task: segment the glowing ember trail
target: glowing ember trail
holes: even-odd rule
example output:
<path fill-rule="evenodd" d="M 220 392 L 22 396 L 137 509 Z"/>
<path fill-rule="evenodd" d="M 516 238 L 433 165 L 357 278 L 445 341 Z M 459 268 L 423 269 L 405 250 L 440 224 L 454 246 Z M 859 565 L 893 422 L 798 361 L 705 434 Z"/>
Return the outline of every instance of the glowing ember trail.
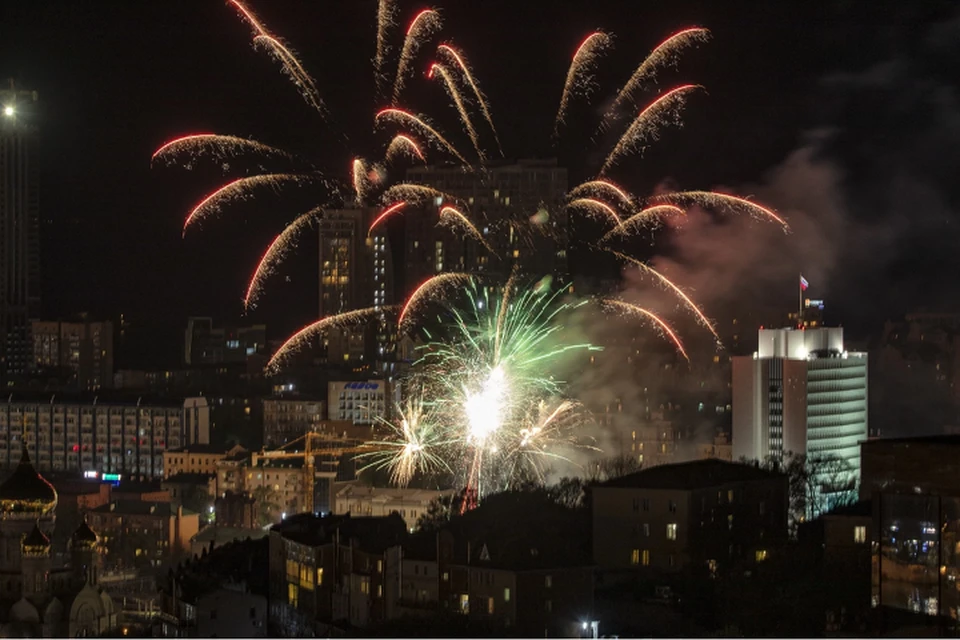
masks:
<path fill-rule="evenodd" d="M 468 111 L 459 90 L 445 67 L 437 63 L 435 63 L 430 66 L 429 78 L 438 77 L 443 81 L 447 94 L 453 102 L 458 112 L 465 129 L 468 134 L 481 162 L 485 161 L 486 157 L 480 145 L 478 134 L 472 122 Z"/>
<path fill-rule="evenodd" d="M 677 335 L 669 325 L 657 315 L 642 307 L 621 300 L 607 299 L 602 302 L 609 306 L 614 307 L 626 312 L 638 315 L 651 321 L 658 330 L 673 343 L 681 355 L 689 362 L 689 357 L 682 343 Z"/>
<path fill-rule="evenodd" d="M 635 106 L 634 95 L 646 82 L 652 82 L 661 68 L 674 62 L 683 50 L 696 44 L 705 42 L 710 38 L 710 33 L 707 29 L 696 27 L 682 30 L 670 36 L 654 48 L 646 58 L 637 68 L 631 77 L 618 94 L 606 117 L 612 117 L 628 101 Z"/>
<path fill-rule="evenodd" d="M 461 212 L 455 208 L 449 205 L 441 208 L 440 213 L 440 218 L 441 222 L 446 220 L 458 224 L 463 227 L 487 249 L 490 253 L 494 253 L 493 250 L 473 223 Z"/>
<path fill-rule="evenodd" d="M 255 307 L 256 303 L 262 292 L 264 281 L 275 272 L 277 265 L 295 248 L 300 233 L 322 215 L 322 209 L 317 208 L 300 216 L 283 230 L 275 239 L 264 254 L 250 280 L 244 300 L 244 307 L 247 312 Z"/>
<path fill-rule="evenodd" d="M 238 0 L 228 0 L 229 4 L 233 5 L 241 14 L 246 21 L 250 24 L 258 35 L 266 35 L 267 31 L 265 27 L 255 14 Z"/>
<path fill-rule="evenodd" d="M 186 219 L 183 228 L 184 236 L 190 226 L 201 222 L 206 218 L 220 213 L 225 205 L 231 202 L 252 197 L 252 190 L 260 187 L 269 186 L 278 189 L 284 182 L 301 182 L 310 178 L 308 176 L 293 174 L 267 174 L 237 179 L 217 189 L 196 205 Z"/>
<path fill-rule="evenodd" d="M 657 201 L 684 203 L 710 209 L 718 208 L 731 210 L 738 213 L 747 213 L 755 218 L 772 220 L 780 224 L 786 234 L 790 229 L 788 223 L 772 210 L 744 198 L 723 193 L 704 191 L 686 191 L 666 194 L 652 198 Z"/>
<path fill-rule="evenodd" d="M 613 251 L 613 253 L 622 259 L 635 265 L 640 268 L 643 272 L 652 276 L 664 287 L 669 289 L 681 299 L 687 308 L 695 314 L 701 324 L 711 332 L 718 345 L 723 345 L 714 325 L 706 316 L 700 308 L 674 283 L 663 274 L 641 261 L 626 255 L 619 252 Z"/>
<path fill-rule="evenodd" d="M 245 152 L 289 158 L 289 154 L 280 150 L 255 141 L 234 136 L 209 133 L 197 133 L 182 136 L 166 142 L 154 152 L 151 158 L 151 163 L 160 160 L 168 164 L 175 162 L 178 155 L 188 153 L 192 159 L 207 154 L 219 161 L 229 156 L 239 155 Z"/>
<path fill-rule="evenodd" d="M 446 287 L 452 285 L 462 285 L 470 281 L 470 276 L 464 273 L 444 273 L 429 278 L 422 283 L 417 288 L 408 298 L 402 309 L 397 322 L 398 328 L 402 328 L 408 313 L 424 300 L 441 292 Z"/>
<path fill-rule="evenodd" d="M 372 307 L 362 309 L 325 317 L 302 328 L 288 339 L 277 351 L 265 367 L 265 371 L 269 376 L 278 373 L 282 368 L 284 361 L 304 347 L 315 337 L 324 331 L 333 328 L 347 326 L 363 322 L 382 313 L 381 308 Z"/>
<path fill-rule="evenodd" d="M 389 53 L 388 31 L 394 24 L 395 4 L 394 0 L 379 0 L 377 15 L 377 35 L 376 52 L 374 62 L 374 73 L 378 94 L 383 94 L 383 85 L 386 79 L 384 69 L 386 58 Z"/>
<path fill-rule="evenodd" d="M 482 112 L 494 136 L 500 155 L 503 156 L 502 147 L 495 127 L 492 118 L 491 109 L 488 101 L 480 89 L 462 53 L 457 50 L 449 44 L 442 44 L 438 46 L 438 53 L 443 54 L 451 58 L 461 71 L 467 83 L 471 88 L 476 98 Z"/>
<path fill-rule="evenodd" d="M 402 154 L 406 155 L 412 159 L 418 159 L 425 163 L 425 157 L 421 149 L 412 138 L 398 133 L 391 141 L 387 148 L 384 159 L 388 162 L 393 162 Z"/>
<path fill-rule="evenodd" d="M 453 197 L 432 187 L 420 184 L 412 183 L 399 183 L 388 188 L 381 197 L 381 201 L 385 203 L 394 202 L 398 200 L 403 200 L 413 202 L 422 202 L 426 199 L 432 199 L 438 207 L 445 200 L 453 200 Z"/>
<path fill-rule="evenodd" d="M 266 48 L 281 64 L 288 77 L 299 90 L 305 101 L 312 107 L 322 114 L 325 110 L 315 83 L 310 75 L 303 67 L 292 51 L 278 40 L 270 35 L 263 34 L 254 37 L 254 45 Z"/>
<path fill-rule="evenodd" d="M 661 218 L 670 215 L 684 215 L 685 211 L 681 208 L 674 205 L 662 204 L 664 205 L 655 205 L 642 210 L 623 221 L 621 225 L 613 229 L 603 236 L 598 244 L 603 244 L 611 239 L 616 235 L 625 235 L 634 231 L 648 224 L 653 228 L 659 222 Z"/>
<path fill-rule="evenodd" d="M 618 228 L 621 224 L 621 220 L 615 210 L 607 204 L 599 200 L 592 198 L 578 198 L 568 203 L 567 207 L 581 207 L 589 211 L 599 211 L 605 213 L 614 223 Z"/>
<path fill-rule="evenodd" d="M 406 35 L 398 64 L 398 68 L 393 89 L 393 102 L 398 102 L 403 89 L 414 58 L 418 50 L 422 45 L 424 41 L 439 30 L 441 26 L 441 22 L 438 12 L 432 9 L 426 9 L 419 12 L 411 22 L 407 30 Z"/>
<path fill-rule="evenodd" d="M 352 163 L 352 184 L 358 203 L 364 203 L 366 191 L 368 186 L 367 173 L 367 168 L 362 158 L 355 158 Z"/>
<path fill-rule="evenodd" d="M 368 235 L 372 232 L 375 227 L 392 214 L 404 208 L 408 203 L 404 201 L 400 201 L 386 208 L 371 224 L 368 230 Z"/>
<path fill-rule="evenodd" d="M 469 163 L 456 149 L 451 143 L 432 127 L 423 119 L 407 111 L 396 108 L 386 108 L 376 114 L 375 119 L 378 123 L 383 120 L 393 120 L 405 124 L 410 125 L 426 134 L 431 139 L 438 143 L 441 147 L 453 155 L 465 165 L 469 165 Z"/>
<path fill-rule="evenodd" d="M 598 30 L 586 37 L 578 47 L 572 59 L 567 75 L 554 125 L 554 136 L 558 133 L 560 125 L 564 123 L 571 95 L 577 91 L 587 94 L 592 82 L 590 74 L 597 61 L 599 55 L 609 46 L 611 39 L 609 35 Z"/>
<path fill-rule="evenodd" d="M 634 205 L 634 198 L 621 187 L 607 180 L 599 179 L 582 183 L 570 191 L 568 195 L 575 198 L 581 194 L 593 195 L 603 193 L 611 193 L 615 195 L 627 209 L 632 209 Z"/>
<path fill-rule="evenodd" d="M 669 123 L 680 124 L 679 112 L 691 92 L 702 87 L 698 85 L 684 85 L 675 88 L 659 97 L 640 113 L 624 134 L 609 155 L 601 169 L 601 173 L 605 172 L 619 161 L 623 155 L 634 151 L 638 147 L 658 138 L 660 128 Z"/>

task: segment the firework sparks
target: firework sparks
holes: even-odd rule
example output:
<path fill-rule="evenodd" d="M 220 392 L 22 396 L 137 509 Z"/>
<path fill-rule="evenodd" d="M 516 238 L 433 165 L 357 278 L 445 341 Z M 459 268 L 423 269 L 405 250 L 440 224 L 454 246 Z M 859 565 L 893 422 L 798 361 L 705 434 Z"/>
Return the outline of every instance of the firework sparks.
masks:
<path fill-rule="evenodd" d="M 608 299 L 604 301 L 604 304 L 628 313 L 640 316 L 650 321 L 661 334 L 672 342 L 680 354 L 689 362 L 689 357 L 681 341 L 675 332 L 665 321 L 655 314 L 644 308 L 634 304 L 619 300 Z"/>
<path fill-rule="evenodd" d="M 262 292 L 264 281 L 275 272 L 277 266 L 296 246 L 297 241 L 302 231 L 322 215 L 322 209 L 317 208 L 300 216 L 285 228 L 270 245 L 261 259 L 250 280 L 244 299 L 244 307 L 247 312 L 255 307 L 256 303 Z"/>
<path fill-rule="evenodd" d="M 387 439 L 368 443 L 375 451 L 361 453 L 357 459 L 372 458 L 371 462 L 360 469 L 361 472 L 368 469 L 387 469 L 390 473 L 391 483 L 405 488 L 417 474 L 429 475 L 441 471 L 451 471 L 441 454 L 445 447 L 452 444 L 445 430 L 431 418 L 426 409 L 421 389 L 418 395 L 409 395 L 405 403 L 396 407 L 398 418 L 397 422 L 380 421 L 391 431 Z"/>
<path fill-rule="evenodd" d="M 495 253 L 483 236 L 477 228 L 464 214 L 454 207 L 447 205 L 441 208 L 440 213 L 440 221 L 448 223 L 452 226 L 462 226 L 487 249 L 491 253 Z"/>
<path fill-rule="evenodd" d="M 397 102 L 403 89 L 413 61 L 417 51 L 422 45 L 424 41 L 438 31 L 442 25 L 438 12 L 432 9 L 425 9 L 416 15 L 409 25 L 401 52 L 393 90 L 393 101 Z"/>
<path fill-rule="evenodd" d="M 368 170 L 364 161 L 362 158 L 355 158 L 352 163 L 352 184 L 358 203 L 364 202 L 367 190 L 369 186 L 367 176 Z"/>
<path fill-rule="evenodd" d="M 465 165 L 469 165 L 465 158 L 456 149 L 449 141 L 425 121 L 424 119 L 404 110 L 395 108 L 386 108 L 376 114 L 375 119 L 378 122 L 385 120 L 393 120 L 404 124 L 408 124 L 426 134 L 426 136 L 459 160 Z"/>
<path fill-rule="evenodd" d="M 622 259 L 635 265 L 643 272 L 654 277 L 664 288 L 671 290 L 698 319 L 701 324 L 711 332 L 718 345 L 722 344 L 714 324 L 709 320 L 701 309 L 684 293 L 682 289 L 660 272 L 641 261 L 621 253 L 614 251 L 613 253 Z"/>
<path fill-rule="evenodd" d="M 368 230 L 368 236 L 372 233 L 374 228 L 378 226 L 381 222 L 394 213 L 404 208 L 408 203 L 404 201 L 400 201 L 384 209 L 380 214 L 371 224 Z"/>
<path fill-rule="evenodd" d="M 608 180 L 599 179 L 585 182 L 579 185 L 570 191 L 568 195 L 573 198 L 583 194 L 591 195 L 610 194 L 614 194 L 627 209 L 632 209 L 634 205 L 634 198 L 621 187 Z"/>
<path fill-rule="evenodd" d="M 429 77 L 439 77 L 442 81 L 447 93 L 457 110 L 465 129 L 468 134 L 481 162 L 485 161 L 485 155 L 480 145 L 479 138 L 476 129 L 473 124 L 459 89 L 454 82 L 446 68 L 438 63 L 435 63 L 430 66 Z"/>
<path fill-rule="evenodd" d="M 420 203 L 426 200 L 430 200 L 438 206 L 445 200 L 454 200 L 452 196 L 429 186 L 416 183 L 400 183 L 392 186 L 385 190 L 380 200 L 385 203 L 401 200 Z"/>
<path fill-rule="evenodd" d="M 291 336 L 275 353 L 265 367 L 265 371 L 269 376 L 278 373 L 289 358 L 305 347 L 317 336 L 330 329 L 343 327 L 361 323 L 382 313 L 381 308 L 372 307 L 361 309 L 325 317 L 304 327 Z"/>
<path fill-rule="evenodd" d="M 501 156 L 503 155 L 502 147 L 495 127 L 492 118 L 491 109 L 488 101 L 485 96 L 481 91 L 462 53 L 448 44 L 442 44 L 438 46 L 438 54 L 442 54 L 452 59 L 460 70 L 475 96 L 482 112 L 492 132 Z"/>
<path fill-rule="evenodd" d="M 394 0 L 379 0 L 377 16 L 377 39 L 374 63 L 374 71 L 378 94 L 383 94 L 383 84 L 387 78 L 384 69 L 386 58 L 389 53 L 388 31 L 394 24 L 395 4 Z"/>
<path fill-rule="evenodd" d="M 298 174 L 265 174 L 237 179 L 225 185 L 220 187 L 204 198 L 192 210 L 185 221 L 183 229 L 184 236 L 190 226 L 201 223 L 204 219 L 220 214 L 224 207 L 233 202 L 251 198 L 256 189 L 264 187 L 271 187 L 278 190 L 283 184 L 290 182 L 297 183 L 310 179 L 309 176 Z"/>
<path fill-rule="evenodd" d="M 470 281 L 470 276 L 463 273 L 444 273 L 429 278 L 422 283 L 408 298 L 402 309 L 397 322 L 398 328 L 402 328 L 410 312 L 417 308 L 422 302 L 440 294 L 446 288 L 453 285 L 462 285 Z"/>
<path fill-rule="evenodd" d="M 586 37 L 578 47 L 572 59 L 561 96 L 559 108 L 555 119 L 554 134 L 558 133 L 560 125 L 564 123 L 571 95 L 579 90 L 586 95 L 592 83 L 591 73 L 599 56 L 611 44 L 611 36 L 601 31 L 597 31 Z"/>
<path fill-rule="evenodd" d="M 197 133 L 178 137 L 165 143 L 154 152 L 151 158 L 151 164 L 158 160 L 168 164 L 175 163 L 180 155 L 187 154 L 192 159 L 207 155 L 218 161 L 230 157 L 248 153 L 287 158 L 291 157 L 287 153 L 259 142 L 234 136 L 209 133 Z"/>
<path fill-rule="evenodd" d="M 259 35 L 263 35 L 267 34 L 266 28 L 256 15 L 248 8 L 238 0 L 228 0 L 229 4 L 233 5 L 238 11 L 244 19 L 254 30 Z"/>
<path fill-rule="evenodd" d="M 324 107 L 315 83 L 312 78 L 299 61 L 294 53 L 276 38 L 265 33 L 254 37 L 254 46 L 263 47 L 279 61 L 288 77 L 299 90 L 305 101 L 320 113 L 324 113 Z"/>
<path fill-rule="evenodd" d="M 603 244 L 609 241 L 616 235 L 627 234 L 632 232 L 638 228 L 642 228 L 646 225 L 654 226 L 664 217 L 668 215 L 684 215 L 685 211 L 678 206 L 666 204 L 647 207 L 626 219 L 618 226 L 611 230 L 602 237 L 598 244 Z"/>
<path fill-rule="evenodd" d="M 401 155 L 405 155 L 411 159 L 418 159 L 422 162 L 426 162 L 425 157 L 421 149 L 411 137 L 400 134 L 393 138 L 387 148 L 385 155 L 386 162 L 391 163 L 396 161 Z"/>
<path fill-rule="evenodd" d="M 623 135 L 604 163 L 600 173 L 605 172 L 617 163 L 623 156 L 650 141 L 657 139 L 661 128 L 667 124 L 680 124 L 680 111 L 690 93 L 702 87 L 698 85 L 682 85 L 671 90 L 656 99 L 640 113 Z"/>
<path fill-rule="evenodd" d="M 581 207 L 587 211 L 596 212 L 601 212 L 614 222 L 615 226 L 619 227 L 621 224 L 621 219 L 613 208 L 606 203 L 594 198 L 577 198 L 568 203 L 567 207 Z"/>
<path fill-rule="evenodd" d="M 710 209 L 724 209 L 731 210 L 737 213 L 746 213 L 758 219 L 765 219 L 774 221 L 781 225 L 785 233 L 789 231 L 789 224 L 772 210 L 747 199 L 740 197 L 716 192 L 702 191 L 687 191 L 661 195 L 653 198 L 660 201 L 693 204 Z"/>

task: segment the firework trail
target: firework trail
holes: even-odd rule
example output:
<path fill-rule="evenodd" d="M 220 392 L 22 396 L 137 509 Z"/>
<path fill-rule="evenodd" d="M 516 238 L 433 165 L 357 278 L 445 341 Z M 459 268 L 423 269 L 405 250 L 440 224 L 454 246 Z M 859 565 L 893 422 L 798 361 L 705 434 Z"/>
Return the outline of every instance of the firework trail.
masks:
<path fill-rule="evenodd" d="M 572 189 L 568 194 L 569 197 L 574 198 L 582 194 L 586 194 L 590 196 L 595 196 L 601 194 L 613 194 L 619 199 L 626 209 L 632 209 L 634 205 L 634 198 L 621 187 L 607 180 L 599 179 L 585 182 Z"/>
<path fill-rule="evenodd" d="M 448 205 L 441 208 L 440 213 L 440 219 L 441 223 L 445 222 L 451 225 L 451 227 L 459 225 L 463 227 L 474 237 L 491 253 L 495 253 L 491 247 L 477 228 L 462 212 L 451 206 Z"/>
<path fill-rule="evenodd" d="M 264 25 L 254 13 L 238 0 L 228 0 L 229 4 L 233 5 L 238 11 L 246 22 L 251 26 L 258 35 L 265 35 L 268 33 Z"/>
<path fill-rule="evenodd" d="M 432 127 L 423 119 L 405 110 L 394 108 L 386 108 L 377 113 L 375 117 L 375 121 L 379 122 L 383 120 L 392 120 L 404 124 L 408 124 L 426 134 L 428 138 L 433 140 L 441 147 L 453 155 L 465 165 L 470 164 L 456 149 L 451 143 Z"/>
<path fill-rule="evenodd" d="M 651 206 L 644 209 L 631 216 L 625 220 L 617 227 L 611 230 L 602 237 L 598 244 L 603 244 L 607 242 L 616 235 L 626 234 L 632 231 L 634 227 L 641 227 L 649 223 L 653 222 L 654 228 L 661 218 L 670 215 L 684 215 L 685 211 L 681 208 L 673 205 L 664 204 Z"/>
<path fill-rule="evenodd" d="M 428 415 L 423 397 L 423 390 L 417 395 L 410 394 L 404 404 L 398 404 L 396 410 L 398 422 L 379 421 L 391 431 L 387 439 L 367 443 L 378 450 L 359 454 L 357 459 L 372 458 L 371 462 L 359 470 L 360 472 L 370 469 L 389 469 L 392 484 L 405 488 L 417 474 L 429 475 L 442 471 L 452 471 L 441 454 L 446 446 L 453 444 L 444 429 Z"/>
<path fill-rule="evenodd" d="M 415 55 L 424 41 L 439 30 L 441 26 L 441 21 L 438 13 L 432 9 L 425 9 L 416 15 L 408 27 L 398 64 L 398 68 L 393 89 L 393 102 L 398 102 Z"/>
<path fill-rule="evenodd" d="M 411 202 L 422 202 L 425 200 L 432 200 L 438 207 L 444 200 L 455 200 L 453 196 L 429 186 L 415 183 L 400 183 L 387 188 L 381 197 L 381 201 L 385 203 L 394 202 L 398 200 L 403 200 Z"/>
<path fill-rule="evenodd" d="M 464 273 L 443 273 L 429 278 L 422 283 L 408 298 L 399 315 L 397 323 L 398 328 L 402 328 L 409 313 L 417 307 L 422 301 L 439 294 L 447 287 L 454 285 L 463 285 L 470 281 L 470 276 Z"/>
<path fill-rule="evenodd" d="M 367 175 L 368 170 L 364 161 L 362 158 L 355 158 L 352 163 L 351 171 L 352 175 L 352 184 L 358 203 L 364 202 L 369 183 Z"/>
<path fill-rule="evenodd" d="M 300 233 L 322 215 L 322 209 L 316 208 L 300 216 L 285 228 L 270 245 L 259 262 L 250 280 L 244 299 L 244 311 L 249 311 L 255 307 L 258 299 L 262 293 L 263 284 L 267 277 L 274 273 L 279 262 L 283 260 L 296 246 Z"/>
<path fill-rule="evenodd" d="M 490 106 L 485 96 L 481 91 L 462 53 L 448 44 L 442 44 L 438 46 L 438 54 L 443 54 L 451 58 L 461 71 L 465 80 L 472 90 L 495 139 L 500 155 L 503 156 L 503 150 L 495 127 L 493 123 Z"/>
<path fill-rule="evenodd" d="M 611 36 L 598 30 L 586 37 L 578 47 L 573 57 L 568 71 L 555 121 L 554 136 L 558 134 L 560 125 L 565 121 L 566 113 L 571 96 L 575 91 L 580 90 L 586 94 L 592 82 L 590 75 L 598 57 L 611 44 Z"/>
<path fill-rule="evenodd" d="M 747 199 L 723 193 L 704 191 L 686 191 L 657 196 L 652 200 L 671 202 L 693 204 L 710 209 L 718 208 L 731 210 L 737 213 L 746 213 L 756 218 L 775 221 L 781 225 L 785 233 L 789 233 L 790 228 L 787 222 L 773 211 Z"/>
<path fill-rule="evenodd" d="M 654 277 L 663 287 L 668 289 L 675 293 L 683 302 L 688 309 L 694 313 L 700 323 L 711 332 L 718 345 L 723 346 L 714 324 L 710 321 L 699 307 L 674 283 L 663 274 L 641 261 L 616 251 L 611 251 L 616 255 L 622 259 L 635 265 L 643 272 Z"/>
<path fill-rule="evenodd" d="M 408 203 L 404 201 L 400 201 L 384 209 L 380 214 L 371 224 L 368 230 L 368 236 L 372 233 L 373 229 L 389 216 L 405 207 Z"/>
<path fill-rule="evenodd" d="M 322 114 L 326 112 L 314 81 L 291 50 L 273 36 L 262 34 L 254 37 L 254 46 L 264 48 L 279 61 L 288 77 L 299 90 L 305 101 L 312 107 Z"/>
<path fill-rule="evenodd" d="M 316 336 L 326 330 L 361 323 L 366 320 L 382 313 L 382 308 L 369 307 L 363 309 L 347 312 L 325 317 L 304 327 L 290 337 L 275 353 L 265 367 L 265 374 L 272 375 L 278 373 L 282 368 L 285 361 L 304 347 Z"/>
<path fill-rule="evenodd" d="M 628 101 L 635 106 L 634 95 L 647 82 L 654 81 L 659 70 L 665 66 L 676 62 L 677 58 L 682 51 L 697 44 L 706 42 L 710 36 L 710 32 L 703 28 L 695 27 L 682 30 L 670 36 L 654 48 L 651 52 L 636 69 L 631 77 L 618 94 L 605 117 L 605 123 L 615 117 L 624 103 Z"/>
<path fill-rule="evenodd" d="M 184 236 L 190 226 L 201 223 L 204 219 L 219 214 L 225 206 L 233 202 L 251 198 L 255 189 L 268 186 L 278 190 L 286 182 L 301 183 L 311 178 L 301 174 L 266 174 L 237 179 L 217 189 L 204 198 L 192 210 L 185 221 L 183 229 Z"/>
<path fill-rule="evenodd" d="M 151 164 L 159 160 L 168 165 L 174 163 L 180 154 L 189 153 L 192 160 L 204 155 L 209 155 L 219 161 L 231 156 L 241 155 L 246 152 L 275 157 L 290 158 L 290 155 L 283 151 L 255 141 L 234 136 L 209 133 L 198 133 L 178 137 L 165 143 L 154 152 L 151 158 Z"/>
<path fill-rule="evenodd" d="M 426 161 L 423 152 L 413 139 L 400 133 L 393 138 L 387 148 L 385 155 L 385 161 L 389 163 L 395 162 L 401 155 L 405 155 L 411 159 L 418 159 L 422 162 Z"/>
<path fill-rule="evenodd" d="M 468 134 L 481 162 L 485 161 L 485 155 L 480 145 L 478 134 L 470 118 L 469 113 L 464 102 L 461 94 L 446 68 L 437 63 L 432 63 L 428 76 L 430 79 L 438 75 L 443 82 L 448 95 L 453 102 L 459 114 L 465 129 Z"/>
<path fill-rule="evenodd" d="M 567 207 L 580 207 L 592 212 L 600 211 L 613 220 L 614 224 L 618 227 L 622 224 L 620 218 L 614 209 L 607 204 L 599 200 L 592 198 L 577 198 L 568 203 Z"/>
<path fill-rule="evenodd" d="M 379 0 L 377 16 L 377 35 L 376 52 L 374 62 L 374 70 L 377 89 L 378 94 L 383 94 L 383 85 L 386 79 L 386 75 L 384 71 L 385 60 L 389 52 L 388 30 L 394 25 L 395 4 L 393 0 Z"/>
<path fill-rule="evenodd" d="M 680 354 L 689 362 L 689 357 L 682 343 L 677 335 L 669 325 L 657 315 L 644 308 L 637 305 L 618 300 L 609 299 L 602 302 L 607 305 L 628 313 L 638 315 L 651 321 L 658 330 L 674 344 Z"/>
<path fill-rule="evenodd" d="M 605 172 L 618 162 L 622 156 L 633 151 L 647 142 L 658 138 L 660 128 L 669 123 L 680 124 L 680 110 L 685 103 L 689 93 L 702 87 L 698 85 L 682 85 L 671 90 L 656 99 L 640 113 L 623 135 L 604 163 L 601 169 L 601 174 Z"/>

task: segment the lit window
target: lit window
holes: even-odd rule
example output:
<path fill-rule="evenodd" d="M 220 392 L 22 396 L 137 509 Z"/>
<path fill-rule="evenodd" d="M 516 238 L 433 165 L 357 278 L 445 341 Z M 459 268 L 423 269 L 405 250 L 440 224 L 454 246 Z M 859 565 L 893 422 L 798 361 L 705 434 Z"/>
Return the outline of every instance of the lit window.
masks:
<path fill-rule="evenodd" d="M 469 613 L 469 594 L 460 594 L 460 609 L 461 613 L 465 614 Z"/>
<path fill-rule="evenodd" d="M 668 540 L 677 540 L 677 523 L 669 523 L 666 527 L 666 536 Z"/>
<path fill-rule="evenodd" d="M 755 554 L 755 558 L 756 562 L 764 562 L 767 558 L 767 550 L 759 549 L 761 550 L 756 550 Z"/>
<path fill-rule="evenodd" d="M 545 578 L 544 585 L 545 583 L 545 588 L 552 588 L 552 576 L 548 574 Z"/>
<path fill-rule="evenodd" d="M 640 549 L 633 549 L 631 553 L 631 565 L 638 565 L 640 561 Z"/>
<path fill-rule="evenodd" d="M 854 543 L 866 543 L 866 526 L 856 526 L 854 529 Z"/>
<path fill-rule="evenodd" d="M 734 490 L 732 489 L 728 491 L 728 502 L 733 502 L 734 500 Z"/>
<path fill-rule="evenodd" d="M 494 598 L 489 596 L 488 600 L 487 613 L 491 616 L 494 612 Z"/>
<path fill-rule="evenodd" d="M 290 606 L 297 607 L 298 605 L 299 587 L 295 584 L 291 583 L 288 586 L 288 602 Z"/>
<path fill-rule="evenodd" d="M 511 598 L 511 591 L 509 587 L 505 588 L 504 587 L 503 596 L 504 602 L 509 602 Z"/>
<path fill-rule="evenodd" d="M 322 585 L 323 581 L 323 577 L 324 569 L 321 567 L 317 569 L 316 585 L 318 586 L 318 587 Z"/>
<path fill-rule="evenodd" d="M 649 550 L 642 550 L 641 559 L 641 564 L 644 566 L 650 566 L 650 554 Z"/>

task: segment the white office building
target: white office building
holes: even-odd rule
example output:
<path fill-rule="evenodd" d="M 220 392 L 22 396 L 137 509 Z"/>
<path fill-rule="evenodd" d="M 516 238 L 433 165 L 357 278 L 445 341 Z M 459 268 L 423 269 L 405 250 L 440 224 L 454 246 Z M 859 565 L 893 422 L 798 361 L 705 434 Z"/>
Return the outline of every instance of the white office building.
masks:
<path fill-rule="evenodd" d="M 858 478 L 860 471 L 860 442 L 866 440 L 868 432 L 867 401 L 867 354 L 843 349 L 843 328 L 790 329 L 759 330 L 759 346 L 754 356 L 733 357 L 733 457 L 763 460 L 770 456 L 782 461 L 785 454 L 804 454 L 810 459 L 829 457 L 845 460 Z"/>

